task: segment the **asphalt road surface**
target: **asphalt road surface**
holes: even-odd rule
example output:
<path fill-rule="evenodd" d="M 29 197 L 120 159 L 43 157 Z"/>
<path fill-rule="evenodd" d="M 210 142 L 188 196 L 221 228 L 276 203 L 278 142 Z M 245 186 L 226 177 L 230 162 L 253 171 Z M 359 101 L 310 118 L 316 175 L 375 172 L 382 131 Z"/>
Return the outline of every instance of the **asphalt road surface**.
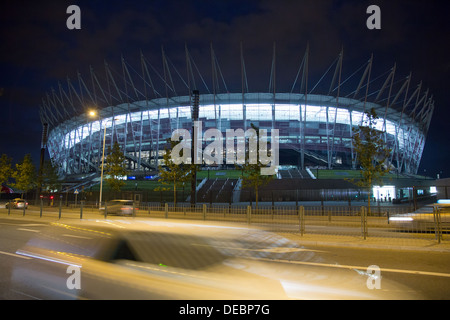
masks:
<path fill-rule="evenodd" d="M 409 288 L 412 292 L 417 293 L 420 299 L 445 300 L 450 299 L 450 252 L 443 252 L 419 250 L 418 251 L 410 250 L 359 248 L 340 246 L 313 246 L 308 246 L 309 249 L 313 250 L 329 263 L 324 263 L 323 267 L 335 268 L 340 267 L 347 267 L 357 269 L 363 269 L 374 264 L 380 268 L 381 279 L 381 287 L 384 280 L 391 280 L 404 286 Z M 334 261 L 337 265 L 332 265 Z"/>
<path fill-rule="evenodd" d="M 395 281 L 408 291 L 412 298 L 419 299 L 441 299 L 448 300 L 450 296 L 450 252 L 399 250 L 391 249 L 387 250 L 367 248 L 357 248 L 329 246 L 308 245 L 295 247 L 273 246 L 270 250 L 246 248 L 240 250 L 266 251 L 271 254 L 264 259 L 285 264 L 301 265 L 307 268 L 314 268 L 316 274 L 327 274 L 344 270 L 363 270 L 358 272 L 368 271 L 369 266 L 376 266 L 381 277 L 379 284 L 383 289 L 383 284 L 387 281 Z M 17 266 L 25 266 L 33 262 L 33 258 L 15 253 L 21 248 L 32 238 L 45 231 L 50 222 L 42 220 L 11 219 L 0 217 L 0 299 L 35 299 L 36 297 L 15 289 L 10 283 L 11 275 Z M 76 234 L 71 234 L 66 230 L 60 230 L 60 236 L 70 238 L 76 237 Z M 299 253 L 294 259 L 292 253 Z M 278 242 L 281 237 L 274 237 Z"/>

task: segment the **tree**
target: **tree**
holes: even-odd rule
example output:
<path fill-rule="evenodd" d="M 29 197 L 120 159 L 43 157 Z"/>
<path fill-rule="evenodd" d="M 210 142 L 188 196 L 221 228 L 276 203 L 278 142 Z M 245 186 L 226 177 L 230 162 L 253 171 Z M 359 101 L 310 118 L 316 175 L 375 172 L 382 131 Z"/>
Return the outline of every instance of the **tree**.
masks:
<path fill-rule="evenodd" d="M 259 151 L 259 129 L 252 122 L 251 127 L 255 130 L 256 134 L 257 147 L 256 150 L 252 150 L 251 151 L 249 147 L 246 156 L 245 163 L 241 166 L 236 166 L 241 169 L 242 188 L 250 188 L 254 190 L 255 196 L 255 201 L 256 209 L 258 206 L 258 198 L 259 188 L 263 186 L 268 184 L 274 177 L 274 175 L 261 175 L 261 169 L 267 166 L 262 164 L 260 160 Z M 250 152 L 256 152 L 256 163 L 250 163 Z"/>
<path fill-rule="evenodd" d="M 6 154 L 2 154 L 0 158 L 0 185 L 7 183 L 12 176 L 13 172 L 12 165 L 12 158 L 8 157 Z"/>
<path fill-rule="evenodd" d="M 168 143 L 170 143 L 170 148 L 166 147 L 165 152 L 163 156 L 163 163 L 165 164 L 159 166 L 159 173 L 160 179 L 157 181 L 165 185 L 171 186 L 174 194 L 174 206 L 176 206 L 176 196 L 177 186 L 182 186 L 185 182 L 190 181 L 191 176 L 197 166 L 194 164 L 191 165 L 182 163 L 180 164 L 175 164 L 172 159 L 171 154 L 176 142 L 172 141 L 168 138 Z M 169 188 L 160 188 L 160 190 L 166 190 Z"/>
<path fill-rule="evenodd" d="M 37 179 L 36 169 L 32 161 L 30 154 L 26 154 L 22 162 L 15 165 L 16 167 L 12 175 L 15 180 L 15 183 L 11 185 L 16 188 L 22 192 L 22 198 L 24 193 L 28 193 L 27 192 L 32 189 L 36 186 L 36 177 Z"/>
<path fill-rule="evenodd" d="M 361 180 L 350 180 L 360 187 L 368 189 L 368 213 L 370 213 L 370 201 L 371 195 L 370 191 L 374 184 L 375 183 L 379 182 L 380 178 L 389 172 L 388 158 L 391 151 L 387 146 L 383 138 L 383 132 L 376 129 L 376 124 L 378 117 L 373 107 L 371 110 L 365 113 L 366 117 L 364 124 L 353 129 L 353 145 L 357 163 L 361 169 Z"/>
<path fill-rule="evenodd" d="M 40 178 L 42 183 L 42 190 L 55 191 L 61 189 L 62 185 L 58 175 L 58 170 L 57 166 L 53 165 L 51 161 L 50 160 L 46 160 L 43 165 L 42 172 L 42 177 Z"/>
<path fill-rule="evenodd" d="M 120 191 L 121 187 L 122 187 L 127 183 L 121 178 L 127 175 L 128 171 L 125 167 L 125 157 L 119 146 L 118 142 L 114 142 L 112 149 L 108 145 L 108 154 L 105 160 L 105 174 L 106 178 L 105 179 L 113 191 Z"/>

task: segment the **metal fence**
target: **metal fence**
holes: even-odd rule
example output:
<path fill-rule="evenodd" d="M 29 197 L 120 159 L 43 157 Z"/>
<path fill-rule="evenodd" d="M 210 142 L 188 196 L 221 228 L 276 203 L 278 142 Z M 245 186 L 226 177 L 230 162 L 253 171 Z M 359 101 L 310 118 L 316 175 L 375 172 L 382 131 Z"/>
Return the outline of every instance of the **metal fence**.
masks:
<path fill-rule="evenodd" d="M 191 205 L 187 203 L 180 203 L 175 206 L 169 203 L 139 203 L 135 202 L 130 216 L 137 217 L 146 217 L 164 219 L 181 219 L 219 221 L 245 224 L 262 227 L 269 231 L 296 233 L 300 235 L 317 235 L 352 236 L 363 240 L 371 237 L 437 240 L 439 242 L 450 239 L 446 236 L 450 226 L 449 213 L 441 210 L 435 210 L 429 213 L 416 214 L 413 221 L 408 213 L 411 209 L 407 206 L 376 206 L 371 208 L 370 213 L 367 206 L 325 205 L 321 204 L 304 206 L 300 205 L 289 205 L 283 206 L 261 205 L 256 208 L 256 206 L 228 204 L 217 205 L 203 204 Z M 108 205 L 100 211 L 96 204 L 83 201 L 76 203 L 70 203 L 66 206 L 59 200 L 53 208 L 42 205 L 31 207 L 27 209 L 2 209 L 3 213 L 18 215 L 31 215 L 80 218 L 93 217 L 109 218 Z"/>

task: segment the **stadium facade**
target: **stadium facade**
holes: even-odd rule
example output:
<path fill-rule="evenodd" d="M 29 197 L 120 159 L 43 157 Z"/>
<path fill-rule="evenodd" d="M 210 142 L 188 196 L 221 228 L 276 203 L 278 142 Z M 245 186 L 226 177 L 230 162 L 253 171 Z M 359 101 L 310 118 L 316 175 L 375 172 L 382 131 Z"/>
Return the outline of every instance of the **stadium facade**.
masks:
<path fill-rule="evenodd" d="M 190 130 L 192 126 L 192 90 L 199 90 L 199 117 L 204 129 L 217 128 L 225 134 L 227 129 L 249 128 L 252 124 L 263 129 L 279 129 L 279 165 L 292 165 L 302 169 L 310 167 L 357 169 L 356 158 L 352 142 L 352 129 L 364 122 L 365 112 L 374 108 L 379 117 L 376 126 L 382 132 L 387 146 L 391 149 L 390 162 L 392 172 L 417 174 L 434 107 L 433 97 L 420 84 L 413 86 L 411 74 L 398 78 L 395 65 L 374 77 L 373 57 L 357 69 L 346 72 L 343 67 L 343 52 L 341 52 L 318 81 L 309 80 L 309 48 L 299 57 L 300 67 L 292 69 L 293 81 L 290 91 L 276 92 L 276 56 L 274 47 L 268 90 L 264 92 L 250 92 L 242 47 L 240 61 L 241 77 L 238 81 L 241 87 L 240 92 L 229 92 L 222 70 L 212 47 L 210 59 L 209 84 L 199 70 L 189 51 L 186 47 L 185 78 L 162 50 L 162 67 L 159 71 L 142 54 L 139 68 L 132 66 L 122 58 L 121 69 L 114 69 L 105 62 L 104 72 L 95 72 L 91 67 L 88 81 L 79 74 L 76 81 L 67 80 L 67 85 L 51 91 L 42 101 L 40 110 L 41 122 L 48 131 L 43 139 L 43 147 L 47 147 L 53 163 L 58 165 L 61 176 L 83 176 L 99 173 L 101 163 L 103 140 L 107 148 L 117 140 L 128 161 L 128 167 L 132 172 L 143 173 L 154 171 L 162 159 L 167 140 L 175 129 L 183 128 Z M 93 119 L 88 112 L 96 108 L 96 115 Z M 178 94 L 182 89 L 186 94 Z"/>

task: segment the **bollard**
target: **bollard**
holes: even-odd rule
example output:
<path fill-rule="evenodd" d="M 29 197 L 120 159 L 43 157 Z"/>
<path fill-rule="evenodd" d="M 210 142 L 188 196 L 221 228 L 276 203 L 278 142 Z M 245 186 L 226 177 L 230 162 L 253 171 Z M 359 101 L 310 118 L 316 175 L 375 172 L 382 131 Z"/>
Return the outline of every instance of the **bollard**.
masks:
<path fill-rule="evenodd" d="M 301 237 L 302 236 L 304 235 L 305 227 L 304 211 L 304 207 L 302 206 L 301 205 L 298 209 L 299 225 L 299 229 Z"/>
<path fill-rule="evenodd" d="M 168 203 L 165 203 L 165 217 L 167 220 L 168 216 Z"/>
<path fill-rule="evenodd" d="M 59 206 L 59 219 L 61 219 L 62 204 L 62 200 L 60 197 Z"/>
<path fill-rule="evenodd" d="M 206 204 L 203 204 L 202 208 L 203 216 L 203 220 L 206 220 Z"/>
<path fill-rule="evenodd" d="M 80 219 L 84 218 L 83 217 L 83 208 L 84 202 L 82 199 L 80 202 Z"/>
<path fill-rule="evenodd" d="M 274 220 L 274 216 L 275 206 L 274 199 L 273 190 L 272 193 L 272 200 L 271 215 L 272 221 Z M 297 201 L 298 199 L 298 189 L 297 191 Z M 298 205 L 298 202 L 296 202 L 296 205 Z"/>
<path fill-rule="evenodd" d="M 43 208 L 43 200 L 41 197 L 40 202 L 40 218 L 42 218 Z"/>
<path fill-rule="evenodd" d="M 433 212 L 435 227 L 435 237 L 439 245 L 441 242 L 442 237 L 441 222 L 441 218 L 440 209 L 436 207 L 433 208 Z"/>
<path fill-rule="evenodd" d="M 26 201 L 24 201 L 23 208 L 23 216 L 25 216 L 26 206 L 27 206 Z"/>
<path fill-rule="evenodd" d="M 365 239 L 366 241 L 367 233 L 368 233 L 367 226 L 367 211 L 366 207 L 361 207 L 361 229 L 364 241 Z"/>
<path fill-rule="evenodd" d="M 252 208 L 251 206 L 247 206 L 247 223 L 250 224 L 251 224 L 251 220 Z"/>
<path fill-rule="evenodd" d="M 11 202 L 9 199 L 8 204 L 8 217 L 10 214 L 11 206 Z"/>

